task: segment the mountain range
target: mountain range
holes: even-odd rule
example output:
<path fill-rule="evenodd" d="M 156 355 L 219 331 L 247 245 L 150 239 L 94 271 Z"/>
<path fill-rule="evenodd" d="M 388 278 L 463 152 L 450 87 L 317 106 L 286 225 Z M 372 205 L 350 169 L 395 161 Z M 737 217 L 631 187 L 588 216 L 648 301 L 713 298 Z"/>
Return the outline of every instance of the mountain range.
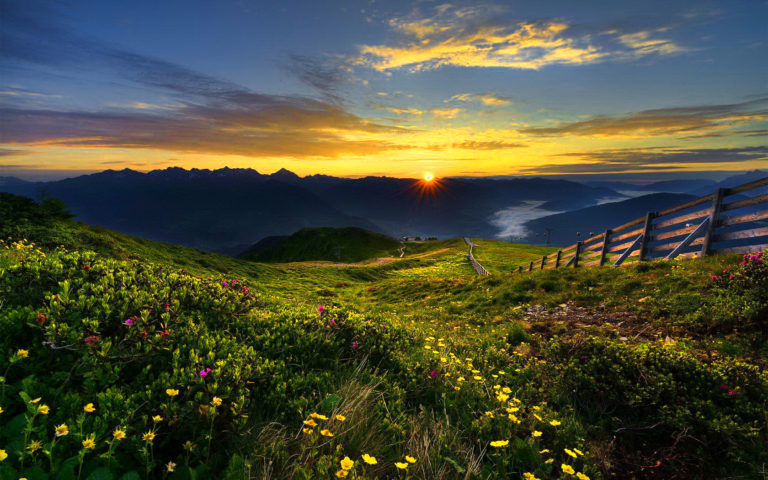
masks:
<path fill-rule="evenodd" d="M 768 175 L 765 171 L 750 172 L 716 183 L 705 180 L 682 180 L 644 185 L 616 182 L 580 182 L 534 177 L 510 178 L 446 178 L 429 183 L 421 180 L 386 177 L 343 178 L 324 175 L 299 176 L 285 169 L 265 175 L 252 169 L 187 169 L 172 167 L 144 173 L 128 169 L 114 170 L 49 182 L 29 182 L 12 177 L 0 177 L 0 191 L 35 197 L 43 194 L 63 200 L 80 221 L 151 239 L 234 255 L 268 236 L 287 236 L 303 228 L 332 227 L 356 227 L 392 236 L 453 237 L 457 236 L 494 237 L 512 226 L 528 232 L 522 239 L 534 243 L 544 243 L 544 238 L 536 236 L 546 223 L 562 233 L 553 233 L 552 244 L 573 243 L 577 230 L 600 230 L 641 215 L 646 211 L 665 207 L 683 197 L 650 195 L 631 198 L 627 195 L 660 190 L 697 195 L 709 194 L 716 186 L 731 186 Z M 570 218 L 585 218 L 596 215 L 600 221 L 571 227 L 563 222 L 562 212 L 571 212 Z M 523 212 L 505 216 L 500 222 L 498 212 Z"/>

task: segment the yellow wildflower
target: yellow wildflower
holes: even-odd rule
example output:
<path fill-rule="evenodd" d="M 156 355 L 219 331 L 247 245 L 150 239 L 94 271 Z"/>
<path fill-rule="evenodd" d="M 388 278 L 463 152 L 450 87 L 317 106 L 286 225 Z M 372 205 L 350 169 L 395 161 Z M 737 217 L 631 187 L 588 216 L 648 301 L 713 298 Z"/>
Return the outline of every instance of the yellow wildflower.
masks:
<path fill-rule="evenodd" d="M 578 458 L 577 457 L 576 453 L 569 449 L 566 448 L 564 449 L 565 453 L 574 458 Z"/>
<path fill-rule="evenodd" d="M 477 381 L 481 381 L 483 377 L 476 375 L 472 378 Z"/>
<path fill-rule="evenodd" d="M 124 430 L 118 427 L 113 432 L 113 438 L 118 441 L 119 441 L 125 438 L 126 434 Z"/>
<path fill-rule="evenodd" d="M 537 414 L 533 414 L 533 415 L 537 420 L 542 421 L 544 420 Z"/>
<path fill-rule="evenodd" d="M 83 439 L 82 444 L 83 448 L 87 450 L 93 449 L 95 446 L 95 442 L 92 438 L 88 438 L 84 440 Z"/>
<path fill-rule="evenodd" d="M 557 420 L 552 420 L 548 423 L 553 426 L 557 426 L 562 425 L 560 424 L 562 423 Z"/>
<path fill-rule="evenodd" d="M 551 458 L 549 459 L 544 462 L 545 464 L 549 464 L 553 463 L 554 459 Z"/>
<path fill-rule="evenodd" d="M 320 431 L 320 434 L 327 437 L 333 437 L 334 435 L 331 431 L 327 429 L 324 429 Z"/>
<path fill-rule="evenodd" d="M 16 355 L 20 358 L 24 358 L 28 357 L 29 353 L 28 350 L 22 349 L 18 349 Z"/>
<path fill-rule="evenodd" d="M 194 451 L 196 448 L 196 444 L 188 440 L 184 443 L 183 448 L 186 450 L 190 452 Z"/>
<path fill-rule="evenodd" d="M 540 437 L 542 434 L 542 432 L 538 431 L 533 431 L 532 434 L 533 437 Z"/>
<path fill-rule="evenodd" d="M 303 433 L 307 434 L 308 435 L 314 432 L 313 431 L 311 428 L 306 428 L 306 427 L 302 429 Z"/>
<path fill-rule="evenodd" d="M 174 472 L 176 465 L 174 462 L 168 462 L 166 465 L 166 471 L 169 472 Z"/>
<path fill-rule="evenodd" d="M 44 405 L 39 405 L 37 408 L 37 413 L 41 414 L 42 415 L 46 415 L 49 413 L 50 409 L 47 405 L 43 404 Z"/>
<path fill-rule="evenodd" d="M 490 418 L 494 418 L 494 413 L 491 411 L 487 411 L 486 410 L 485 415 Z"/>
<path fill-rule="evenodd" d="M 345 470 L 340 470 L 336 472 L 336 477 L 341 478 L 343 478 L 348 476 L 348 472 Z"/>
<path fill-rule="evenodd" d="M 311 419 L 303 421 L 304 424 L 310 427 L 313 427 L 317 425 L 317 424 L 314 420 Z"/>
<path fill-rule="evenodd" d="M 0 449 L 0 461 L 4 461 L 8 456 L 7 452 L 4 450 Z"/>
<path fill-rule="evenodd" d="M 506 400 L 510 397 L 507 395 L 502 393 L 502 394 L 497 395 L 497 400 L 502 403 L 507 401 Z"/>
<path fill-rule="evenodd" d="M 574 448 L 573 451 L 577 453 L 578 455 L 583 456 L 584 454 L 583 452 L 578 449 Z"/>
<path fill-rule="evenodd" d="M 177 389 L 172 389 L 168 388 L 170 389 L 166 389 L 166 394 L 171 397 L 174 397 L 178 395 L 179 394 L 179 390 Z"/>
<path fill-rule="evenodd" d="M 405 459 L 408 463 L 412 463 L 410 464 L 416 463 L 416 459 L 413 457 L 409 456 L 405 456 Z"/>
<path fill-rule="evenodd" d="M 217 407 L 222 405 L 222 399 L 218 397 L 214 396 L 211 402 L 213 406 L 215 406 Z"/>
<path fill-rule="evenodd" d="M 406 462 L 395 462 L 394 465 L 399 469 L 403 470 L 407 469 L 408 465 Z"/>
<path fill-rule="evenodd" d="M 340 414 L 336 414 L 334 418 L 338 421 L 343 422 L 346 420 L 346 417 Z"/>
<path fill-rule="evenodd" d="M 378 463 L 376 458 L 372 456 L 367 454 L 363 454 L 362 456 L 362 460 L 366 463 L 370 465 L 374 465 Z"/>
<path fill-rule="evenodd" d="M 60 437 L 68 435 L 69 431 L 68 427 L 65 423 L 55 427 L 55 433 L 56 437 Z"/>
<path fill-rule="evenodd" d="M 93 403 L 87 403 L 83 408 L 83 410 L 87 413 L 93 413 L 96 409 Z"/>
<path fill-rule="evenodd" d="M 549 453 L 551 451 L 548 449 L 544 449 L 538 452 L 541 454 Z"/>
<path fill-rule="evenodd" d="M 525 472 L 523 475 L 524 480 L 540 480 L 540 479 L 531 473 Z"/>
<path fill-rule="evenodd" d="M 508 387 L 503 387 L 502 392 L 506 394 L 510 394 L 511 393 L 511 389 Z"/>
<path fill-rule="evenodd" d="M 563 472 L 569 475 L 573 475 L 575 472 L 575 470 L 569 465 L 565 464 L 561 464 L 561 468 Z"/>
<path fill-rule="evenodd" d="M 34 452 L 42 448 L 42 443 L 36 440 L 31 442 L 30 443 L 30 444 L 25 448 L 31 452 Z"/>
<path fill-rule="evenodd" d="M 29 403 L 34 404 L 36 404 L 40 402 L 41 398 L 42 397 L 37 397 L 39 398 L 36 398 L 32 400 L 31 399 Z"/>
<path fill-rule="evenodd" d="M 496 448 L 506 447 L 509 443 L 509 441 L 507 440 L 500 440 L 498 441 L 494 441 L 490 442 L 490 446 Z"/>
<path fill-rule="evenodd" d="M 147 432 L 142 435 L 142 440 L 146 442 L 150 442 L 154 440 L 155 436 L 156 436 L 154 432 L 150 431 Z"/>
<path fill-rule="evenodd" d="M 161 422 L 163 419 L 164 418 L 160 415 L 156 415 L 152 417 L 153 422 L 158 423 L 156 422 Z"/>
<path fill-rule="evenodd" d="M 513 414 L 509 414 L 508 417 L 511 421 L 517 424 L 519 424 L 522 422 Z"/>
<path fill-rule="evenodd" d="M 346 456 L 340 461 L 340 465 L 343 470 L 348 470 L 352 469 L 354 465 L 354 461 L 352 460 L 347 456 Z"/>
<path fill-rule="evenodd" d="M 322 420 L 327 420 L 329 419 L 325 416 L 317 413 L 313 413 L 309 415 L 312 418 Z"/>
<path fill-rule="evenodd" d="M 579 480 L 590 480 L 590 477 L 580 472 L 577 472 L 576 475 Z"/>

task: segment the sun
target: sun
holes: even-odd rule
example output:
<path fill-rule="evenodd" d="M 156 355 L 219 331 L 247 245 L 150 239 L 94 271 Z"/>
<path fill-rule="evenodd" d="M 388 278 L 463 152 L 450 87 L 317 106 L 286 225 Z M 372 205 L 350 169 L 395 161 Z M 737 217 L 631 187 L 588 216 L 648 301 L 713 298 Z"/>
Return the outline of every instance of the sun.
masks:
<path fill-rule="evenodd" d="M 433 181 L 435 177 L 433 177 L 435 176 L 431 173 L 428 172 L 424 174 L 424 180 L 427 182 L 429 182 Z"/>

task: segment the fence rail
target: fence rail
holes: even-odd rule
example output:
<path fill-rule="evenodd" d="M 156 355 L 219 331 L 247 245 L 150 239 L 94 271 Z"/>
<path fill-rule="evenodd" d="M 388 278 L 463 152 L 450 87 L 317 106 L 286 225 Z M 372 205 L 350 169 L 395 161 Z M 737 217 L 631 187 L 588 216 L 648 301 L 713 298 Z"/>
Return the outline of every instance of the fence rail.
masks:
<path fill-rule="evenodd" d="M 617 267 L 627 263 L 662 258 L 669 260 L 680 257 L 761 250 L 768 248 L 768 200 L 768 194 L 754 191 L 768 185 L 768 176 L 761 179 L 731 188 L 719 188 L 712 193 L 684 203 L 656 212 L 647 212 L 646 215 L 564 248 L 515 269 L 519 272 L 567 267 L 581 267 L 610 265 Z"/>
<path fill-rule="evenodd" d="M 474 257 L 473 253 L 473 249 L 476 245 L 472 242 L 469 237 L 464 237 L 464 242 L 468 245 L 469 249 L 467 255 L 467 257 L 470 262 L 478 275 L 491 275 Z"/>

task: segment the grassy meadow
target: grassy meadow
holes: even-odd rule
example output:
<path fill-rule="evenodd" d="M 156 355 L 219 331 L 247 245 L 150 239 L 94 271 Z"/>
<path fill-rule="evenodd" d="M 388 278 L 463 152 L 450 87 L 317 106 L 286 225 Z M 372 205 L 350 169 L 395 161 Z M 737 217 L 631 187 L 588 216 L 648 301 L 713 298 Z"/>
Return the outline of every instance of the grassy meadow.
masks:
<path fill-rule="evenodd" d="M 389 256 L 356 264 L 323 262 L 256 263 L 133 237 L 74 222 L 54 206 L 15 201 L 13 219 L 0 227 L 4 242 L 0 254 L 0 479 L 291 479 L 346 478 L 438 479 L 765 478 L 768 461 L 768 270 L 760 255 L 736 255 L 628 266 L 511 273 L 512 268 L 540 257 L 551 249 L 476 239 L 475 256 L 493 275 L 479 278 L 468 263 L 463 239 L 407 243 L 404 257 Z"/>

